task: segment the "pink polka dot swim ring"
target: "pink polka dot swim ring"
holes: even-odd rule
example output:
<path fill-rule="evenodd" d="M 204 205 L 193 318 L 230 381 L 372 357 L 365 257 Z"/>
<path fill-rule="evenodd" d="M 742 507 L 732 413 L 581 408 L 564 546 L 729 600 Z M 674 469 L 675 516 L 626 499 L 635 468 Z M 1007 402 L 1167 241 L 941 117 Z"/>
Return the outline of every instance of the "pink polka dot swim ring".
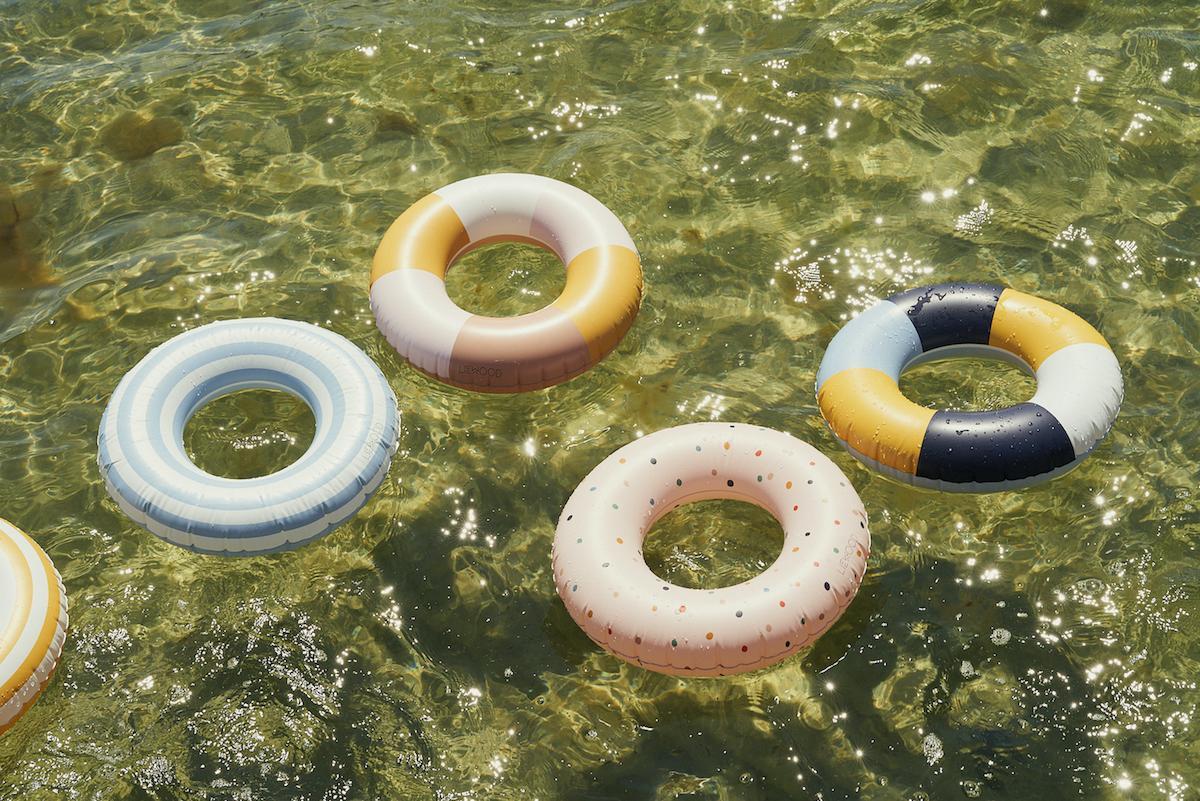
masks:
<path fill-rule="evenodd" d="M 844 474 L 818 450 L 786 433 L 744 424 L 696 423 L 658 431 L 621 448 L 595 467 L 570 497 L 559 521 L 553 545 L 553 567 L 557 589 L 574 620 L 595 642 L 625 661 L 659 672 L 687 676 L 729 675 L 772 665 L 810 643 L 833 624 L 856 595 L 871 547 L 864 506 Z M 680 505 L 707 499 L 733 499 L 756 504 L 774 515 L 786 532 L 782 553 L 765 572 L 741 584 L 718 589 L 691 589 L 670 584 L 651 573 L 642 555 L 644 537 L 658 519 Z"/>

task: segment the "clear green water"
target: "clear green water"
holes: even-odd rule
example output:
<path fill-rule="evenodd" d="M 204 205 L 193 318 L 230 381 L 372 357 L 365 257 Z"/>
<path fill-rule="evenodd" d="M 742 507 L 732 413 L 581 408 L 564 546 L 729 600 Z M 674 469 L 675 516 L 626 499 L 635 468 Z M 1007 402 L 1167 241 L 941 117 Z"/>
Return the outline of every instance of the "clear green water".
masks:
<path fill-rule="evenodd" d="M 1200 14 L 1192 2 L 1007 1 L 622 2 L 590 6 L 204 0 L 0 3 L 0 512 L 34 534 L 62 570 L 72 601 L 72 633 L 54 684 L 21 725 L 0 742 L 0 799 L 955 799 L 1191 799 L 1200 794 L 1197 471 L 1200 316 Z M 789 430 L 835 456 L 867 503 L 875 547 L 866 584 L 843 620 L 808 653 L 770 670 L 729 680 L 677 680 L 631 668 L 600 652 L 575 628 L 553 591 L 548 552 L 558 510 L 585 472 L 636 433 L 704 419 L 743 420 Z M 118 378 L 156 343 L 207 320 L 269 314 L 320 322 L 358 342 L 385 370 L 403 409 L 402 449 L 381 492 L 348 526 L 297 553 L 243 561 L 196 557 L 136 529 L 107 498 L 93 462 L 98 418 Z M 1104 330 L 1125 368 L 1127 399 L 1112 435 L 1078 470 L 1048 485 L 1016 493 L 967 498 L 912 490 L 868 473 L 840 450 L 816 414 L 812 380 L 824 346 L 848 314 L 903 286 L 955 278 L 997 280 L 1069 305 Z M 450 180 L 496 170 L 532 171 L 574 182 L 601 198 L 626 222 L 644 257 L 648 294 L 634 330 L 600 367 L 556 390 L 487 398 L 440 386 L 403 365 L 375 331 L 365 295 L 369 257 L 388 222 L 414 200 Z M 712 504 L 671 515 L 651 537 L 647 556 L 670 579 L 713 585 L 739 580 L 771 556 L 780 534 L 769 519 L 734 504 Z M 231 399 L 198 419 L 189 443 L 202 462 L 248 472 L 276 467 L 303 446 L 304 409 L 256 397 Z M 553 263 L 514 246 L 473 254 L 451 283 L 469 307 L 511 312 L 540 305 L 563 281 Z M 1031 387 L 1014 371 L 977 365 L 921 368 L 904 385 L 916 398 L 979 407 L 1021 399 Z"/>

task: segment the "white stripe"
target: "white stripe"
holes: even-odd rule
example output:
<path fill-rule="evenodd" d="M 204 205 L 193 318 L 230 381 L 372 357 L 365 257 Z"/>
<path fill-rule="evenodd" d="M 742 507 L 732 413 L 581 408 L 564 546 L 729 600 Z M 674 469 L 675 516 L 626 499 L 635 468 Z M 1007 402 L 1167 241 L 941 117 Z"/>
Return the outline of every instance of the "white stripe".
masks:
<path fill-rule="evenodd" d="M 15 566 L 5 559 L 0 559 L 0 637 L 7 629 L 9 616 L 13 613 L 9 611 L 15 609 L 17 604 L 16 581 L 16 575 Z M 0 520 L 0 538 L 8 538 L 6 521 Z"/>
<path fill-rule="evenodd" d="M 1118 361 L 1109 348 L 1093 343 L 1079 343 L 1062 348 L 1045 359 L 1037 370 L 1037 390 L 1031 401 L 1050 411 L 1068 433 L 1077 459 L 1087 454 L 1107 433 L 1117 416 L 1123 397 L 1123 382 Z"/>
<path fill-rule="evenodd" d="M 387 340 L 398 353 L 424 371 L 446 379 L 450 374 L 450 357 L 458 336 L 471 314 L 457 306 L 448 296 L 444 283 L 438 276 L 421 269 L 400 269 L 389 272 L 374 282 L 370 291 L 371 305 L 378 325 Z"/>

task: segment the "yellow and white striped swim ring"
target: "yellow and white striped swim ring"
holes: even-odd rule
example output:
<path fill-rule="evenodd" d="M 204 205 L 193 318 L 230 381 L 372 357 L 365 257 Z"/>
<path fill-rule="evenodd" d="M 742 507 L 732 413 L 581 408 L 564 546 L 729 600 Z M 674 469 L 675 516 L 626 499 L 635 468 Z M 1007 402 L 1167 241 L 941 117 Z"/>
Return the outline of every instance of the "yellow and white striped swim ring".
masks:
<path fill-rule="evenodd" d="M 374 256 L 369 299 L 379 328 L 392 346 L 416 368 L 450 385 L 485 392 L 516 392 L 546 388 L 575 377 L 599 362 L 618 344 L 635 319 L 642 298 L 642 272 L 635 244 L 618 218 L 590 194 L 574 186 L 545 177 L 525 174 L 490 174 L 455 182 L 417 201 L 390 226 Z M 537 245 L 555 253 L 566 268 L 566 285 L 557 299 L 539 311 L 512 317 L 490 317 L 470 314 L 449 299 L 443 279 L 456 259 L 477 247 L 508 241 Z"/>
<path fill-rule="evenodd" d="M 34 702 L 51 677 L 61 653 L 68 625 L 67 598 L 59 575 L 45 553 L 34 541 L 6 520 L 0 519 L 0 735 L 8 730 Z"/>

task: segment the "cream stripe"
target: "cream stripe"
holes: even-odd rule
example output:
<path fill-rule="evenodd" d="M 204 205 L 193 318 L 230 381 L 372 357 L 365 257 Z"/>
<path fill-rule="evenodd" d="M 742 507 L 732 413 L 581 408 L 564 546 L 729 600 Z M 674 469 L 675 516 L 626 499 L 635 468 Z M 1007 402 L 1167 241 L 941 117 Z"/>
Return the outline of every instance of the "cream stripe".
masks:
<path fill-rule="evenodd" d="M 449 298 L 443 280 L 424 270 L 397 270 L 382 276 L 370 289 L 370 302 L 380 331 L 397 352 L 421 370 L 444 379 L 450 375 L 450 360 L 454 345 L 464 325 L 472 315 L 459 307 Z"/>
<path fill-rule="evenodd" d="M 18 606 L 12 612 L 20 629 L 19 635 L 10 644 L 4 657 L 0 661 L 0 698 L 7 699 L 22 685 L 43 657 L 45 649 L 49 646 L 49 636 L 43 638 L 43 633 L 54 620 L 51 602 L 57 607 L 58 595 L 54 580 L 39 556 L 40 550 L 18 529 L 5 521 L 0 527 L 5 543 L 4 556 L 15 561 L 22 573 L 24 592 L 18 596 Z"/>
<path fill-rule="evenodd" d="M 515 174 L 494 174 L 469 178 L 440 188 L 434 192 L 454 210 L 473 242 L 504 235 L 529 235 L 535 205 L 549 180 L 538 176 Z"/>
<path fill-rule="evenodd" d="M 17 534 L 12 533 L 12 525 L 0 519 L 0 572 L 7 580 L 4 589 L 4 596 L 0 596 L 0 622 L 3 626 L 0 630 L 0 698 L 5 688 L 10 674 L 2 667 L 7 666 L 28 621 L 32 604 L 30 567 L 17 546 Z"/>
<path fill-rule="evenodd" d="M 30 538 L 10 523 L 0 519 L 0 560 L 6 562 L 9 569 L 4 575 L 22 575 L 28 607 L 16 621 L 21 631 L 17 645 L 6 654 L 0 666 L 0 735 L 8 730 L 41 693 L 56 668 L 65 639 L 68 624 L 67 603 L 61 580 L 45 552 Z M 15 610 L 15 604 L 5 609 L 0 608 L 0 613 L 6 615 Z"/>

